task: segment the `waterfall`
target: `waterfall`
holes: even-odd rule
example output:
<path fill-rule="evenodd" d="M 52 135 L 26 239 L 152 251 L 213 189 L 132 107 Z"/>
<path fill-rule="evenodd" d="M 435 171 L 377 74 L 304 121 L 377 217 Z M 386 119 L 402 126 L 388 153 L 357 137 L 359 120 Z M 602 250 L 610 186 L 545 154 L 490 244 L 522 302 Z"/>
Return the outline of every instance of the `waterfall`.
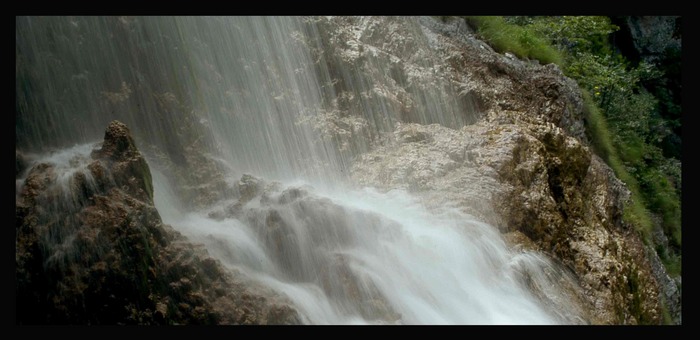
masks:
<path fill-rule="evenodd" d="M 391 133 L 398 123 L 438 124 L 457 129 L 478 119 L 478 106 L 439 71 L 443 62 L 432 50 L 431 41 L 438 38 L 421 25 L 419 18 L 255 17 L 18 17 L 16 24 L 16 142 L 18 149 L 37 153 L 36 159 L 61 165 L 69 171 L 78 171 L 61 153 L 86 154 L 111 120 L 118 119 L 130 126 L 153 171 L 155 204 L 163 219 L 229 267 L 288 297 L 307 324 L 381 323 L 416 324 L 545 324 L 578 322 L 576 311 L 565 302 L 556 283 L 569 278 L 539 252 L 511 250 L 494 227 L 451 207 L 427 209 L 412 193 L 399 189 L 386 192 L 354 186 L 348 170 L 357 156 L 391 140 Z M 184 186 L 194 191 L 213 177 L 213 167 L 224 177 L 218 184 L 232 191 L 197 207 L 181 195 Z"/>
<path fill-rule="evenodd" d="M 354 18 L 253 17 L 157 17 L 151 18 L 95 17 L 45 18 L 21 17 L 17 19 L 17 145 L 42 149 L 96 140 L 108 122 L 117 118 L 132 126 L 137 138 L 158 146 L 174 157 L 190 140 L 190 134 L 204 134 L 202 147 L 212 150 L 241 171 L 278 179 L 320 179 L 317 184 L 337 182 L 341 170 L 346 170 L 356 155 L 367 150 L 399 122 L 435 123 L 458 128 L 473 120 L 474 111 L 469 98 L 457 97 L 447 78 L 432 65 L 439 59 L 430 52 L 428 40 L 416 18 L 395 18 L 387 24 L 401 27 L 400 33 L 408 35 L 400 45 L 383 49 L 366 44 L 360 47 L 361 34 L 351 30 Z"/>

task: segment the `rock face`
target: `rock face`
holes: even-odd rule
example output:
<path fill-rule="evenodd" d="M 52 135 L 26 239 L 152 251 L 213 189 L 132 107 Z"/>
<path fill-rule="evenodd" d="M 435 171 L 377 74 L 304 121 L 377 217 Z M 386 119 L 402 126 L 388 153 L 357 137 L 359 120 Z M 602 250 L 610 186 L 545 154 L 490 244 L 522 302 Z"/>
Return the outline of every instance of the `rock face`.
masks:
<path fill-rule="evenodd" d="M 162 222 L 153 204 L 153 193 L 150 170 L 134 143 L 127 127 L 118 121 L 113 121 L 106 130 L 103 145 L 89 155 L 76 155 L 65 164 L 45 162 L 34 165 L 24 181 L 16 208 L 17 322 L 21 324 L 286 324 L 299 322 L 299 317 L 286 301 L 268 291 L 254 287 L 237 273 L 229 271 L 209 256 L 206 250 L 191 244 L 180 234 Z"/>
<path fill-rule="evenodd" d="M 667 276 L 653 249 L 648 248 L 621 218 L 630 193 L 591 149 L 585 135 L 581 96 L 577 84 L 555 67 L 496 53 L 485 42 L 478 40 L 462 20 L 454 18 L 345 17 L 301 18 L 313 37 L 290 31 L 290 39 L 311 56 L 324 100 L 320 108 L 303 108 L 315 113 L 294 124 L 311 124 L 322 139 L 332 141 L 355 183 L 386 189 L 407 188 L 430 206 L 452 205 L 499 228 L 514 247 L 537 249 L 551 256 L 579 281 L 570 293 L 584 311 L 585 322 L 600 324 L 661 324 L 662 291 L 673 317 L 680 312 L 680 294 L 669 279 L 659 285 L 656 278 Z M 19 323 L 161 324 L 182 323 L 298 323 L 300 318 L 285 300 L 246 281 L 242 275 L 229 271 L 163 223 L 153 205 L 152 173 L 124 125 L 114 121 L 107 130 L 102 147 L 91 154 L 73 157 L 64 164 L 45 162 L 32 165 L 29 157 L 17 152 L 15 177 L 19 178 L 30 169 L 18 191 L 16 214 L 17 314 Z M 89 119 L 94 111 L 109 112 L 139 128 L 144 153 L 174 184 L 180 198 L 194 210 L 212 206 L 223 199 L 235 198 L 234 204 L 212 212 L 210 218 L 240 217 L 241 208 L 252 200 L 263 205 L 254 216 L 263 220 L 269 245 L 292 250 L 280 212 L 292 205 L 324 205 L 295 190 L 265 202 L 266 184 L 247 175 L 231 188 L 222 177 L 225 170 L 207 152 L 213 148 L 194 106 L 173 93 L 186 93 L 196 85 L 159 76 L 180 68 L 189 54 L 175 51 L 177 38 L 172 43 L 134 44 L 146 48 L 172 46 L 153 55 L 174 57 L 171 61 L 148 57 L 148 51 L 116 51 L 145 62 L 144 75 L 153 79 L 140 80 L 126 64 L 112 71 L 135 76 L 117 92 L 98 92 L 94 81 L 81 87 L 63 86 L 94 98 L 104 98 L 106 104 L 82 110 Z M 49 134 L 34 119 L 61 122 L 41 115 L 18 115 L 32 131 L 24 139 L 25 143 Z M 124 29 L 114 37 L 139 42 L 146 38 L 125 18 L 111 18 L 112 23 Z M 58 139 L 99 123 L 97 119 L 76 127 L 72 122 L 48 127 L 60 132 Z M 342 258 L 327 260 L 327 278 L 347 276 Z M 32 68 L 23 66 L 30 58 L 18 56 L 18 78 L 33 78 Z M 208 92 L 223 88 L 214 77 L 196 82 Z M 355 299 L 353 284 L 339 291 L 326 290 L 345 299 Z M 360 301 L 359 310 L 365 307 L 382 300 L 370 294 Z M 89 76 L 76 69 L 74 77 L 57 77 L 75 82 Z M 295 98 L 293 86 L 274 97 Z M 58 83 L 29 80 L 27 84 L 51 84 L 52 90 Z M 109 45 L 96 45 L 98 51 L 112 51 Z M 393 312 L 387 309 L 385 318 L 391 321 Z M 67 21 L 65 27 L 79 26 Z M 184 88 L 169 88 L 176 83 Z"/>
<path fill-rule="evenodd" d="M 681 49 L 681 39 L 678 33 L 681 29 L 681 18 L 677 16 L 630 16 L 625 18 L 625 25 L 629 31 L 634 49 L 641 58 L 650 62 L 655 62 L 666 57 L 667 53 L 671 51 L 679 53 Z"/>
<path fill-rule="evenodd" d="M 425 17 L 421 21 L 430 39 L 432 50 L 446 62 L 437 65 L 451 80 L 453 85 L 469 95 L 478 105 L 480 112 L 475 123 L 456 129 L 441 126 L 397 123 L 393 133 L 385 137 L 381 146 L 357 158 L 352 169 L 352 178 L 361 185 L 371 185 L 388 189 L 402 186 L 424 197 L 427 205 L 452 204 L 499 227 L 508 240 L 535 247 L 556 259 L 579 279 L 580 286 L 576 293 L 589 313 L 588 322 L 610 324 L 657 324 L 662 322 L 660 287 L 652 272 L 652 262 L 658 261 L 654 252 L 644 245 L 632 227 L 622 221 L 623 208 L 629 199 L 629 192 L 604 162 L 592 153 L 584 132 L 581 94 L 575 82 L 565 77 L 555 65 L 543 65 L 497 54 L 482 42 L 474 38 L 458 19 L 451 22 L 442 22 Z M 371 25 L 357 23 L 357 36 L 371 36 Z M 373 46 L 393 46 L 390 38 L 383 42 L 360 41 Z"/>

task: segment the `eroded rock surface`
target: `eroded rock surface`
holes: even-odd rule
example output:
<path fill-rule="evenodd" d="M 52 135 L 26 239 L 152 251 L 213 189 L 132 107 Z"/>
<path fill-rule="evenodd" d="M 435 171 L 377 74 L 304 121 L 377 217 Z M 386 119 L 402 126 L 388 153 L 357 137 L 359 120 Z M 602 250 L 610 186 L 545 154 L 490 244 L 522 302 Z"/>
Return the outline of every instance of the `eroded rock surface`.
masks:
<path fill-rule="evenodd" d="M 179 233 L 163 223 L 153 204 L 153 191 L 149 167 L 135 145 L 127 127 L 118 121 L 113 121 L 106 130 L 104 143 L 90 155 L 74 155 L 67 164 L 41 162 L 33 166 L 23 184 L 16 209 L 17 321 L 21 324 L 287 324 L 300 322 L 297 312 L 282 298 L 249 282 L 241 275 L 225 268 L 201 247 L 193 245 Z"/>
<path fill-rule="evenodd" d="M 580 91 L 574 81 L 565 77 L 555 65 L 545 65 L 497 54 L 457 22 L 445 23 L 425 17 L 421 22 L 435 52 L 446 63 L 436 65 L 462 93 L 468 93 L 478 104 L 479 114 L 475 123 L 457 128 L 402 122 L 396 123 L 393 132 L 385 136 L 381 145 L 358 157 L 352 167 L 352 177 L 357 183 L 388 189 L 399 187 L 408 189 L 424 198 L 427 205 L 451 204 L 498 227 L 510 241 L 545 252 L 575 274 L 580 284 L 577 295 L 590 313 L 588 321 L 593 323 L 630 324 L 662 322 L 660 289 L 651 266 L 656 255 L 645 246 L 633 228 L 622 221 L 623 207 L 629 199 L 629 192 L 603 161 L 592 153 L 584 132 Z M 366 23 L 359 19 L 356 36 L 372 35 Z M 382 46 L 393 46 L 388 37 Z"/>

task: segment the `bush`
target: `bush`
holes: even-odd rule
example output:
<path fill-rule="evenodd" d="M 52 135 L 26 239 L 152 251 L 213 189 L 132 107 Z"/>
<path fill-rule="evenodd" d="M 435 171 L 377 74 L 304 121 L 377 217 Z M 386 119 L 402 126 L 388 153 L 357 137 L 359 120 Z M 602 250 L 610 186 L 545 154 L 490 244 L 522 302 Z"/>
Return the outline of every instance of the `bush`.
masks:
<path fill-rule="evenodd" d="M 549 41 L 561 50 L 565 50 L 571 55 L 575 55 L 581 52 L 591 52 L 597 55 L 609 55 L 613 53 L 608 40 L 609 35 L 620 29 L 618 26 L 612 24 L 609 18 L 604 16 L 553 16 L 551 17 L 537 17 L 532 20 L 529 26 L 542 37 L 547 37 Z"/>

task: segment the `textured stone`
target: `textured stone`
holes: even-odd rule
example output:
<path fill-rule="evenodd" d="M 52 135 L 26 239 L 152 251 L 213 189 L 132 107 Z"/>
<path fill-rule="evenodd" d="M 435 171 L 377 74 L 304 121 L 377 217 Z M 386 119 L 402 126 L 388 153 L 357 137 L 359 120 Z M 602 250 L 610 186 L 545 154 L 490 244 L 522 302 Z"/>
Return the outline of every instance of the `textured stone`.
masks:
<path fill-rule="evenodd" d="M 235 324 L 300 323 L 299 316 L 289 303 L 275 293 L 252 284 L 239 273 L 226 269 L 220 262 L 209 257 L 207 251 L 192 245 L 187 239 L 167 225 L 162 224 L 160 217 L 152 202 L 152 185 L 148 166 L 133 142 L 128 129 L 124 124 L 114 121 L 108 127 L 101 147 L 93 152 L 90 160 L 76 160 L 77 168 L 71 171 L 66 186 L 59 180 L 65 177 L 59 165 L 41 162 L 33 166 L 23 184 L 16 210 L 17 319 L 19 324 Z"/>
<path fill-rule="evenodd" d="M 591 152 L 584 131 L 581 94 L 575 82 L 563 75 L 556 65 L 541 65 L 498 54 L 479 41 L 454 18 L 444 22 L 425 17 L 422 21 L 427 30 L 433 50 L 446 64 L 438 66 L 456 87 L 478 99 L 481 113 L 472 124 L 457 129 L 437 125 L 397 124 L 393 133 L 377 144 L 381 145 L 355 159 L 351 177 L 360 185 L 376 186 L 384 189 L 405 188 L 422 197 L 427 206 L 453 205 L 499 228 L 510 242 L 530 249 L 535 248 L 549 255 L 574 274 L 579 285 L 568 290 L 584 311 L 586 322 L 610 324 L 662 323 L 660 287 L 652 272 L 655 253 L 642 243 L 637 233 L 622 221 L 622 212 L 630 193 L 607 165 Z M 356 35 L 372 35 L 370 26 L 363 26 Z M 391 42 L 376 42 L 384 46 L 391 46 Z"/>
<path fill-rule="evenodd" d="M 676 36 L 676 32 L 680 29 L 680 17 L 676 16 L 630 16 L 625 18 L 625 23 L 630 33 L 634 48 L 641 58 L 650 62 L 656 62 L 666 57 L 665 54 L 670 50 L 681 51 L 681 40 L 680 36 Z"/>

